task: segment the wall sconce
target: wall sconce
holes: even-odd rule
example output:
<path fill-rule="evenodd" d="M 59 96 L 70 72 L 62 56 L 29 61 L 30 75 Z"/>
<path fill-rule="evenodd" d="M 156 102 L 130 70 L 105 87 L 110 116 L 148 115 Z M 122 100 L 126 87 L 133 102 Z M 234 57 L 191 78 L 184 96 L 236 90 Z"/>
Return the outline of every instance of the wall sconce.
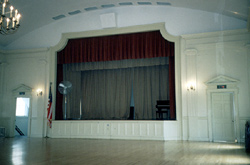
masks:
<path fill-rule="evenodd" d="M 42 90 L 41 89 L 37 89 L 37 96 L 42 96 Z"/>
<path fill-rule="evenodd" d="M 192 82 L 187 85 L 187 90 L 190 91 L 195 91 L 195 83 Z"/>

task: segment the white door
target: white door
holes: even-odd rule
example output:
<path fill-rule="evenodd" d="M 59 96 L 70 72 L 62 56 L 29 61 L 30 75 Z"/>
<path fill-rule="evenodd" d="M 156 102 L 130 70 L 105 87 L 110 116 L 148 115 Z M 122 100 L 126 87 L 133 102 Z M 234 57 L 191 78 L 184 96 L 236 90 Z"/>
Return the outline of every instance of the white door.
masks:
<path fill-rule="evenodd" d="M 233 98 L 233 94 L 231 93 L 212 93 L 212 115 L 213 135 L 213 141 L 221 141 L 234 142 L 235 138 L 234 121 L 234 117 Z"/>

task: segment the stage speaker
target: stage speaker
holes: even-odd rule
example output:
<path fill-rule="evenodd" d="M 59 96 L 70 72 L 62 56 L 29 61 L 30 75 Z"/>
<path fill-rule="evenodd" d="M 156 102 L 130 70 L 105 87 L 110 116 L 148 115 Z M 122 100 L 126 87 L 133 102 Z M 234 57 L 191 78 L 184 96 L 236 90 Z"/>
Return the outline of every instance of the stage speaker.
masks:
<path fill-rule="evenodd" d="M 107 13 L 109 14 L 104 14 L 100 15 L 100 17 L 102 28 L 113 28 L 117 26 L 116 23 L 116 17 L 115 13 Z"/>
<path fill-rule="evenodd" d="M 130 107 L 130 114 L 128 120 L 135 120 L 135 114 L 134 107 Z"/>

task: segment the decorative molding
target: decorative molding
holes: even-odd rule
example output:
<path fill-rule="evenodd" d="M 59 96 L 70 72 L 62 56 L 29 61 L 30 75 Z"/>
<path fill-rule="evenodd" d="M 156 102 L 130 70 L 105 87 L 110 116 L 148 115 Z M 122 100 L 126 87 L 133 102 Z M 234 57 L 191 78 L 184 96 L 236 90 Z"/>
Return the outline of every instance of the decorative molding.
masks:
<path fill-rule="evenodd" d="M 160 30 L 162 36 L 167 40 L 173 42 L 180 42 L 180 37 L 174 36 L 170 34 L 166 31 L 165 24 L 164 22 L 160 23 L 145 25 L 140 25 L 127 27 L 117 28 L 112 28 L 97 30 L 86 31 L 80 32 L 76 32 L 64 33 L 63 32 L 62 37 L 58 44 L 51 48 L 53 49 L 52 52 L 56 52 L 60 51 L 66 46 L 69 39 L 73 39 L 91 37 L 96 37 L 113 35 L 124 34 L 141 32 L 145 32 L 149 31 Z"/>
<path fill-rule="evenodd" d="M 203 142 L 204 141 L 205 142 L 210 141 L 209 138 L 193 137 L 189 137 L 188 140 L 191 141 L 199 141 Z"/>
<path fill-rule="evenodd" d="M 49 48 L 38 48 L 36 49 L 31 49 L 21 50 L 23 49 L 19 50 L 0 50 L 0 53 L 9 54 L 21 54 L 32 53 L 45 52 L 49 51 Z"/>
<path fill-rule="evenodd" d="M 228 50 L 232 50 L 236 52 L 241 52 L 241 51 L 246 49 L 246 42 L 248 41 L 239 40 L 241 41 L 225 41 L 221 42 L 215 41 L 202 40 L 197 42 L 190 41 L 189 44 L 186 44 L 190 47 L 196 47 L 199 52 L 203 50 L 212 50 L 217 49 Z"/>
<path fill-rule="evenodd" d="M 222 37 L 234 35 L 239 35 L 239 34 L 243 35 L 248 34 L 248 33 L 247 29 L 238 29 L 236 30 L 228 30 L 224 31 L 210 32 L 195 34 L 191 34 L 181 35 L 181 37 L 188 40 L 191 39 L 209 38 L 214 37 L 222 36 Z"/>
<path fill-rule="evenodd" d="M 31 94 L 33 90 L 32 88 L 26 85 L 22 84 L 20 86 L 12 90 L 13 97 L 14 95 L 15 97 L 22 96 L 27 96 L 25 97 L 30 96 L 31 96 Z"/>
<path fill-rule="evenodd" d="M 20 85 L 20 86 L 12 90 L 12 92 L 16 92 L 23 91 L 31 92 L 32 90 L 32 88 L 23 84 Z"/>
<path fill-rule="evenodd" d="M 240 50 L 245 49 L 244 44 L 245 46 L 245 41 L 224 41 L 222 42 L 216 42 L 215 44 L 215 48 L 218 49 L 237 49 L 235 50 L 242 51 Z M 209 44 L 205 44 L 204 46 L 208 45 Z"/>
<path fill-rule="evenodd" d="M 37 62 L 38 64 L 45 65 L 48 63 L 47 60 L 43 59 L 39 59 Z"/>
<path fill-rule="evenodd" d="M 221 75 L 219 76 L 218 76 L 212 79 L 205 82 L 205 83 L 207 86 L 211 86 L 223 84 L 223 85 L 226 84 L 224 85 L 230 84 L 237 85 L 239 82 L 239 80 L 225 76 Z"/>
<path fill-rule="evenodd" d="M 197 50 L 195 49 L 187 49 L 186 51 L 185 49 L 186 59 L 186 74 L 187 78 L 186 81 L 187 91 L 188 89 L 187 98 L 187 112 L 189 117 L 193 116 L 197 116 L 197 101 L 196 103 L 197 92 L 195 92 L 197 89 Z M 192 89 L 193 87 L 193 90 L 188 90 L 191 89 Z M 192 86 L 192 88 L 189 87 Z"/>
<path fill-rule="evenodd" d="M 30 137 L 38 138 L 42 138 L 44 136 L 41 134 L 30 134 Z"/>
<path fill-rule="evenodd" d="M 185 52 L 186 55 L 189 56 L 193 56 L 197 55 L 198 52 L 197 49 L 186 49 Z"/>

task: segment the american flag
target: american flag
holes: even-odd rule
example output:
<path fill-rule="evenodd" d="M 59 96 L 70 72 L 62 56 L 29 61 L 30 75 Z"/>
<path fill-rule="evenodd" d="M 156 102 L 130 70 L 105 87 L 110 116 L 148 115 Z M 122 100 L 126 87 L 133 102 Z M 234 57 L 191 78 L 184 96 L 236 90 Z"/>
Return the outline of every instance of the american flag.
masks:
<path fill-rule="evenodd" d="M 48 102 L 47 115 L 48 125 L 51 129 L 52 123 L 52 99 L 51 86 L 50 85 L 49 95 Z"/>

